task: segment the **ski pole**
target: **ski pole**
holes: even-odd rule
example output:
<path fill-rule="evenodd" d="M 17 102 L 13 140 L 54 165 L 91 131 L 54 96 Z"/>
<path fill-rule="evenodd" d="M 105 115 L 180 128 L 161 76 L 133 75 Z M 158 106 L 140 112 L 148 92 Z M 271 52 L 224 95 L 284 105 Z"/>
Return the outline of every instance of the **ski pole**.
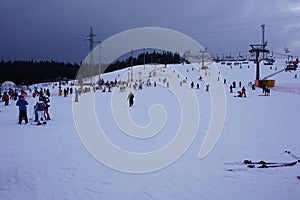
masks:
<path fill-rule="evenodd" d="M 289 154 L 291 157 L 298 160 L 299 163 L 300 161 L 300 157 L 294 154 L 290 151 L 287 151 L 286 149 L 285 153 Z"/>

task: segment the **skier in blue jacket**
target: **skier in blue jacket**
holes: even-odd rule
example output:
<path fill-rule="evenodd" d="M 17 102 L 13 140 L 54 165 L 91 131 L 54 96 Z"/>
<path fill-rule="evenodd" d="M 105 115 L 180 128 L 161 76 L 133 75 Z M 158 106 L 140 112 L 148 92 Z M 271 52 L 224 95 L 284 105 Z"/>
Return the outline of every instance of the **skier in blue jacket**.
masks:
<path fill-rule="evenodd" d="M 27 112 L 27 108 L 28 102 L 22 97 L 24 96 L 19 96 L 19 100 L 16 102 L 16 106 L 19 106 L 19 123 L 20 125 L 23 119 L 25 120 L 25 124 L 29 123 L 28 122 Z"/>

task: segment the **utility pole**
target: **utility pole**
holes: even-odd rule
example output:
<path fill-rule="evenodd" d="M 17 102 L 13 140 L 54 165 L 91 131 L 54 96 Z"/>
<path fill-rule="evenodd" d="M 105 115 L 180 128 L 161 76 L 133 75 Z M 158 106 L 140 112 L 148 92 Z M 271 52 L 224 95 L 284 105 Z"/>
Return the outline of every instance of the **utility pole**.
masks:
<path fill-rule="evenodd" d="M 131 52 L 131 82 L 133 82 L 133 49 Z"/>
<path fill-rule="evenodd" d="M 93 30 L 91 26 L 90 29 L 90 33 L 88 34 L 86 39 L 84 40 L 89 42 L 89 60 L 88 67 L 89 65 L 88 70 L 89 68 L 88 72 L 87 70 L 88 76 L 92 76 L 92 72 L 91 69 L 93 65 L 93 54 L 92 49 L 93 51 L 94 43 L 95 43 L 94 38 L 97 35 L 93 34 Z"/>
<path fill-rule="evenodd" d="M 90 32 L 88 36 L 87 34 L 87 39 L 85 40 L 89 41 L 89 46 L 90 52 L 93 50 L 94 42 L 95 44 L 94 37 L 95 36 L 97 35 L 93 34 L 93 30 L 91 26 L 90 28 Z"/>

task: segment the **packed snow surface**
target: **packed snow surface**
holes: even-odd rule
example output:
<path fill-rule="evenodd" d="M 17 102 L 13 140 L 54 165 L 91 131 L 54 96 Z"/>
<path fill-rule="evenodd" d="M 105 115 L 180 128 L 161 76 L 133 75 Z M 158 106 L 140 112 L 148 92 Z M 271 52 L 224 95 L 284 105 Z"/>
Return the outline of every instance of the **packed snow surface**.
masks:
<path fill-rule="evenodd" d="M 166 112 L 166 122 L 158 134 L 146 139 L 136 138 L 123 133 L 114 120 L 111 105 L 113 92 L 96 91 L 95 109 L 99 122 L 107 137 L 117 146 L 128 151 L 145 153 L 159 149 L 168 144 L 176 135 L 181 115 L 179 100 L 168 88 L 159 84 L 153 87 L 154 79 L 158 83 L 168 76 L 165 69 L 181 75 L 173 84 L 178 84 L 186 79 L 182 90 L 193 90 L 197 98 L 199 106 L 200 118 L 196 136 L 192 144 L 182 156 L 172 164 L 162 169 L 148 173 L 126 173 L 111 168 L 101 163 L 87 151 L 79 136 L 73 119 L 72 106 L 74 96 L 58 96 L 58 86 L 41 84 L 37 86 L 51 89 L 51 106 L 49 110 L 52 119 L 44 126 L 35 126 L 32 121 L 25 125 L 17 124 L 18 108 L 11 99 L 9 106 L 0 105 L 0 160 L 0 199 L 10 200 L 35 199 L 39 200 L 110 199 L 147 199 L 151 200 L 164 199 L 299 199 L 300 192 L 299 188 L 300 162 L 294 166 L 262 169 L 258 168 L 249 168 L 241 162 L 246 159 L 257 161 L 263 160 L 271 162 L 291 162 L 296 160 L 283 151 L 289 150 L 296 155 L 300 155 L 299 135 L 300 97 L 299 93 L 300 81 L 295 75 L 297 71 L 280 73 L 270 79 L 276 79 L 276 87 L 271 89 L 270 96 L 263 96 L 261 88 L 251 89 L 250 83 L 255 79 L 255 67 L 253 63 L 229 66 L 216 63 L 211 65 L 216 65 L 220 71 L 219 78 L 225 89 L 226 101 L 226 114 L 224 126 L 219 139 L 210 153 L 203 159 L 199 159 L 199 150 L 207 132 L 211 118 L 211 93 L 215 91 L 213 87 L 206 93 L 206 76 L 213 76 L 209 69 L 199 71 L 197 67 L 188 64 L 182 65 L 153 65 L 139 66 L 133 67 L 140 72 L 147 69 L 155 70 L 155 75 L 150 78 L 151 86 L 143 85 L 143 90 L 126 88 L 124 101 L 127 107 L 126 98 L 129 92 L 133 91 L 135 98 L 134 106 L 130 108 L 129 112 L 133 122 L 140 126 L 146 126 L 150 121 L 148 110 L 152 105 L 160 104 Z M 261 66 L 261 77 L 266 76 L 284 68 L 284 61 L 277 60 L 273 66 Z M 103 79 L 112 81 L 122 79 L 126 81 L 129 69 L 119 71 L 102 75 Z M 37 100 L 29 95 L 28 117 L 33 118 L 33 107 Z M 240 81 L 246 89 L 247 98 L 236 97 Z M 238 84 L 233 93 L 229 93 L 229 86 L 234 81 Z M 148 74 L 143 73 L 143 80 L 147 81 Z M 193 80 L 195 87 L 191 89 L 190 84 Z M 200 89 L 196 89 L 196 83 L 200 84 Z M 79 101 L 86 95 L 81 93 Z M 63 88 L 72 86 L 66 84 Z M 198 80 L 201 75 L 203 80 Z"/>

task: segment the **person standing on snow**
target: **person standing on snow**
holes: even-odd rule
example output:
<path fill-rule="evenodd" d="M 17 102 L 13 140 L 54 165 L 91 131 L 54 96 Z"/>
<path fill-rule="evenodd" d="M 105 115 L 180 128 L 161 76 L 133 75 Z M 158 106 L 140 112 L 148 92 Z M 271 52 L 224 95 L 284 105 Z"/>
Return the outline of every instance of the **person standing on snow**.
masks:
<path fill-rule="evenodd" d="M 46 91 L 46 96 L 50 97 L 50 90 L 48 88 Z"/>
<path fill-rule="evenodd" d="M 4 101 L 4 106 L 8 106 L 9 104 L 9 95 L 6 93 L 8 92 L 4 92 L 3 96 L 2 97 L 2 101 Z"/>
<path fill-rule="evenodd" d="M 42 97 L 39 97 L 39 101 L 37 102 L 36 107 L 38 114 L 38 121 L 37 125 L 41 125 L 41 121 L 42 121 L 44 125 L 45 124 L 47 123 L 45 119 L 44 114 L 45 106 L 46 106 L 44 102 Z"/>
<path fill-rule="evenodd" d="M 192 90 L 194 87 L 194 82 L 192 80 L 191 85 Z"/>
<path fill-rule="evenodd" d="M 231 84 L 229 88 L 230 88 L 230 93 L 233 93 L 233 86 Z"/>
<path fill-rule="evenodd" d="M 133 106 L 134 100 L 133 101 L 134 97 L 134 96 L 132 92 L 130 92 L 128 96 L 127 100 L 129 100 L 129 107 Z"/>
<path fill-rule="evenodd" d="M 22 97 L 24 96 L 19 96 L 19 100 L 16 102 L 16 106 L 19 106 L 19 123 L 20 125 L 23 119 L 25 120 L 25 124 L 29 123 L 28 122 L 27 112 L 27 108 L 28 102 Z"/>
<path fill-rule="evenodd" d="M 242 92 L 242 96 L 246 97 L 246 90 L 244 86 L 241 91 Z"/>
<path fill-rule="evenodd" d="M 51 119 L 48 111 L 50 106 L 49 101 L 50 103 L 50 100 L 48 96 L 44 96 L 42 97 L 45 104 L 44 113 L 44 115 L 48 121 L 49 120 Z"/>

